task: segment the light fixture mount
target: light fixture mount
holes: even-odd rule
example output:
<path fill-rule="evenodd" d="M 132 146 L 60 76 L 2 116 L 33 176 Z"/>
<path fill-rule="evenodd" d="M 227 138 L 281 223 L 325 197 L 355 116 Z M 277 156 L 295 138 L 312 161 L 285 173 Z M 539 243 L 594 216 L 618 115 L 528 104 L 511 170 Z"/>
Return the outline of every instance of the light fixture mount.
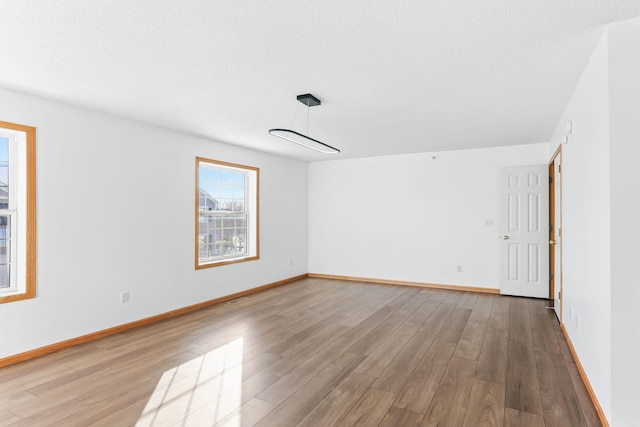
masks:
<path fill-rule="evenodd" d="M 321 105 L 321 101 L 316 97 L 309 93 L 305 94 L 297 95 L 297 100 L 302 103 L 308 107 L 316 106 Z"/>

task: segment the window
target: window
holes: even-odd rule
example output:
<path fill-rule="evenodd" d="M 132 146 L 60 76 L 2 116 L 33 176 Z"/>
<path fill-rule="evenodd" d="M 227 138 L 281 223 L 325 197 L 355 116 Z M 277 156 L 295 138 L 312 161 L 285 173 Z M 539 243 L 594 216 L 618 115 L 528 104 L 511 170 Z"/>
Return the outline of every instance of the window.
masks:
<path fill-rule="evenodd" d="M 0 303 L 8 302 L 35 297 L 35 128 L 0 121 Z"/>
<path fill-rule="evenodd" d="M 197 269 L 259 259 L 259 233 L 258 220 L 259 168 L 240 165 L 196 157 L 196 264 Z"/>

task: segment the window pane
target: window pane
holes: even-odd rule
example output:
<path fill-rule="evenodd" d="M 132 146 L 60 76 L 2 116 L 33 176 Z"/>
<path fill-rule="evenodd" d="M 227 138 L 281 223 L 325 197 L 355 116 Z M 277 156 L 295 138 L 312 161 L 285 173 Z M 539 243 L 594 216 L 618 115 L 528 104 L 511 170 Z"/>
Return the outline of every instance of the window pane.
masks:
<path fill-rule="evenodd" d="M 0 239 L 7 239 L 11 237 L 10 234 L 10 217 L 6 215 L 2 215 L 4 216 L 0 216 Z"/>
<path fill-rule="evenodd" d="M 6 216 L 0 216 L 0 288 L 6 288 L 10 287 L 9 272 L 10 250 L 10 217 L 5 215 Z"/>
<path fill-rule="evenodd" d="M 1 161 L 0 162 L 0 185 L 4 186 L 8 185 L 9 181 L 8 176 L 8 171 L 9 167 L 8 163 Z"/>
<path fill-rule="evenodd" d="M 236 186 L 238 185 L 234 186 L 234 198 L 237 200 L 244 200 L 245 193 L 244 192 L 244 186 Z"/>
<path fill-rule="evenodd" d="M 8 138 L 0 137 L 0 209 L 8 209 L 9 187 L 9 167 L 8 160 L 9 162 L 8 147 Z"/>
<path fill-rule="evenodd" d="M 220 170 L 221 182 L 224 184 L 232 184 L 233 182 L 233 172 L 226 170 L 222 170 L 221 172 Z"/>
<path fill-rule="evenodd" d="M 0 239 L 0 265 L 8 264 L 9 262 L 9 253 L 10 243 L 8 240 L 4 239 Z"/>
<path fill-rule="evenodd" d="M 9 138 L 0 137 L 0 209 L 9 209 Z"/>
<path fill-rule="evenodd" d="M 234 206 L 233 199 L 222 198 L 221 200 L 220 198 L 220 210 L 227 211 L 232 211 Z"/>
<path fill-rule="evenodd" d="M 220 180 L 220 174 L 218 170 L 210 168 L 206 168 L 206 180 L 208 181 L 215 182 L 219 182 Z"/>
<path fill-rule="evenodd" d="M 199 206 L 200 210 L 205 211 L 212 211 L 217 209 L 217 200 L 208 193 L 200 189 Z"/>
<path fill-rule="evenodd" d="M 210 243 L 212 244 L 207 245 L 208 250 L 206 256 L 208 258 L 213 257 L 217 255 L 217 252 L 215 243 Z"/>
<path fill-rule="evenodd" d="M 208 183 L 205 185 L 200 184 L 199 191 L 199 197 L 201 198 L 200 203 L 201 206 L 215 206 L 218 198 L 219 198 L 219 184 L 212 184 Z"/>
<path fill-rule="evenodd" d="M 8 148 L 9 142 L 8 138 L 4 137 L 0 137 L 0 162 L 7 162 L 9 161 Z"/>
<path fill-rule="evenodd" d="M 3 265 L 0 265 L 0 289 L 10 287 L 9 276 L 9 266 L 5 264 L 1 264 Z"/>
<path fill-rule="evenodd" d="M 230 199 L 233 198 L 233 192 L 232 188 L 234 188 L 230 185 L 222 185 L 221 188 L 221 197 L 224 198 Z"/>
<path fill-rule="evenodd" d="M 5 209 L 5 210 L 9 208 L 8 197 L 8 192 L 6 187 L 0 187 L 0 209 Z"/>

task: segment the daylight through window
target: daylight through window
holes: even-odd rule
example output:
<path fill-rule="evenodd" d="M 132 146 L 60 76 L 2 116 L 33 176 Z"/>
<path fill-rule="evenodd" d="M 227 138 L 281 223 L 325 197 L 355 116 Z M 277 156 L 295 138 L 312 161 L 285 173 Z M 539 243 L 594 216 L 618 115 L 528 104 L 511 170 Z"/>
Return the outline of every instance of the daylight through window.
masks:
<path fill-rule="evenodd" d="M 197 204 L 196 261 L 196 268 L 211 267 L 236 262 L 258 259 L 258 168 L 234 164 L 201 158 L 196 158 L 197 178 L 196 194 Z"/>
<path fill-rule="evenodd" d="M 3 122 L 0 122 L 0 303 L 35 297 L 35 128 Z"/>

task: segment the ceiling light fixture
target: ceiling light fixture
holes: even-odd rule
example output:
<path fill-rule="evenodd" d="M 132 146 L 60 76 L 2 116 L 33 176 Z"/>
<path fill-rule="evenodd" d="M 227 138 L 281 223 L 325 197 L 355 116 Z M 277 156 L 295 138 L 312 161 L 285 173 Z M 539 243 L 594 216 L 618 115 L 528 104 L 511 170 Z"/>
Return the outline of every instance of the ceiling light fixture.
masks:
<path fill-rule="evenodd" d="M 300 145 L 315 151 L 328 154 L 333 154 L 340 153 L 340 150 L 329 145 L 298 132 L 289 129 L 276 128 L 268 130 L 270 134 L 293 143 Z M 315 106 L 321 105 L 321 101 L 310 93 L 296 96 L 298 101 L 307 106 L 307 133 L 308 135 L 309 123 L 309 108 Z"/>

